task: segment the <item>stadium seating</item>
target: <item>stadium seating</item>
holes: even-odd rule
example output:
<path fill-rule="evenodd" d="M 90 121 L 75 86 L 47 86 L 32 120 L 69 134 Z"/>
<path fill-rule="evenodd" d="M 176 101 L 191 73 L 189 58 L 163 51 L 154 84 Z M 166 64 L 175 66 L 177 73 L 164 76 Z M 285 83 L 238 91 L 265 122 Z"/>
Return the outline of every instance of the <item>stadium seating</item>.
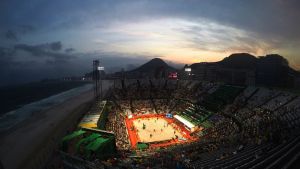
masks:
<path fill-rule="evenodd" d="M 300 126 L 300 97 L 290 92 L 254 86 L 244 87 L 227 85 L 210 82 L 202 82 L 191 80 L 178 81 L 174 80 L 150 79 L 135 79 L 131 80 L 116 81 L 113 88 L 107 97 L 112 105 L 112 109 L 108 115 L 105 129 L 115 133 L 116 144 L 120 154 L 116 157 L 118 160 L 113 168 L 148 168 L 214 168 L 291 168 L 295 167 L 299 158 L 299 146 L 300 136 L 298 131 Z M 192 135 L 200 138 L 196 141 L 184 144 L 170 146 L 154 150 L 148 149 L 131 151 L 126 126 L 125 128 L 124 120 L 127 116 L 132 115 L 143 114 L 144 113 L 165 114 L 167 113 L 179 115 L 193 124 L 201 126 L 202 130 L 192 133 Z M 104 166 L 110 168 L 106 164 Z"/>

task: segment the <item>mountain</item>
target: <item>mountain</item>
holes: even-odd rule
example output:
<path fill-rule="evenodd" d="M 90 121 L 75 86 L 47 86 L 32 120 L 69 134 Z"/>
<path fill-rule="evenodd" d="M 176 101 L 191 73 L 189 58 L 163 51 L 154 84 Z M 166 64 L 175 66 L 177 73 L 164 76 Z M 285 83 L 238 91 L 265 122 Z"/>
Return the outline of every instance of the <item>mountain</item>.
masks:
<path fill-rule="evenodd" d="M 259 57 L 259 63 L 268 64 L 275 64 L 287 66 L 289 65 L 288 61 L 283 56 L 276 54 L 270 54 L 268 55 Z"/>
<path fill-rule="evenodd" d="M 155 58 L 137 68 L 129 72 L 138 72 L 143 73 L 152 72 L 158 70 L 175 71 L 176 71 L 176 69 L 170 66 L 161 59 L 159 58 Z"/>
<path fill-rule="evenodd" d="M 255 69 L 256 64 L 258 60 L 256 57 L 250 54 L 246 53 L 234 53 L 236 54 L 231 54 L 230 56 L 225 58 L 221 61 L 217 63 L 219 65 L 226 68 L 241 69 Z"/>
<path fill-rule="evenodd" d="M 289 64 L 287 60 L 283 56 L 276 54 L 268 54 L 270 55 L 256 57 L 250 54 L 246 53 L 234 53 L 236 54 L 231 54 L 231 55 L 225 58 L 221 61 L 217 62 L 218 65 L 226 68 L 239 69 L 256 69 L 257 67 L 257 65 L 273 65 L 278 66 L 289 67 Z"/>
<path fill-rule="evenodd" d="M 217 79 L 225 82 L 232 83 L 242 84 L 246 83 L 246 78 L 255 78 L 255 84 L 259 85 L 272 86 L 291 86 L 294 82 L 295 77 L 299 77 L 299 73 L 289 66 L 287 59 L 280 55 L 276 54 L 270 54 L 265 56 L 261 56 L 257 57 L 247 53 L 236 53 L 229 56 L 218 62 L 210 63 L 195 63 L 189 66 L 194 72 L 192 73 L 200 75 L 203 79 L 213 80 Z"/>
<path fill-rule="evenodd" d="M 167 77 L 170 72 L 172 72 L 176 71 L 176 69 L 170 66 L 161 59 L 159 58 L 155 58 L 137 68 L 130 71 L 122 72 L 118 72 L 114 73 L 117 75 L 124 76 L 124 75 L 128 78 L 146 78 L 144 77 L 158 78 Z"/>

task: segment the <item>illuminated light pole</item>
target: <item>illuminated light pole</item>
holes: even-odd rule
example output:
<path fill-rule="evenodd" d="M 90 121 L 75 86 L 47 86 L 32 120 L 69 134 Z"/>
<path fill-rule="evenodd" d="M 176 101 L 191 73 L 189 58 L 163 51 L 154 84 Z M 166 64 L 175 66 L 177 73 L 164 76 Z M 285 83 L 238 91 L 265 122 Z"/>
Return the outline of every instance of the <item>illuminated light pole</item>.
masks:
<path fill-rule="evenodd" d="M 99 97 L 99 73 L 98 69 L 99 65 L 99 60 L 93 60 L 93 68 L 92 75 L 92 79 L 94 83 L 94 95 L 95 99 L 98 99 Z"/>
<path fill-rule="evenodd" d="M 188 68 L 185 68 L 185 72 L 187 73 L 188 77 L 189 80 L 191 75 L 191 71 L 192 71 L 190 67 L 186 67 Z"/>
<path fill-rule="evenodd" d="M 104 67 L 100 66 L 98 66 L 99 75 L 100 85 L 100 100 L 102 100 L 102 80 L 101 71 L 104 71 Z"/>
<path fill-rule="evenodd" d="M 97 101 L 98 99 L 102 100 L 102 84 L 101 71 L 105 70 L 104 69 L 104 67 L 100 66 L 100 61 L 98 60 L 93 60 L 93 67 L 92 78 L 94 82 L 94 95 Z M 100 91 L 99 89 L 100 87 Z"/>

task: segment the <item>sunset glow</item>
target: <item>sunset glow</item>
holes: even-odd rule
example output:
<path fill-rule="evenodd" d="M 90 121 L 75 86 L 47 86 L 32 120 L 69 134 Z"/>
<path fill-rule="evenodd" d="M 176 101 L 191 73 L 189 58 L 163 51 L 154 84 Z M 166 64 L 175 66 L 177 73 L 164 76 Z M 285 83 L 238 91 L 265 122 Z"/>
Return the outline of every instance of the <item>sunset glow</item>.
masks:
<path fill-rule="evenodd" d="M 93 59 L 100 58 L 109 72 L 144 63 L 148 60 L 157 57 L 173 63 L 179 68 L 184 64 L 191 64 L 197 62 L 214 62 L 219 61 L 233 53 L 249 53 L 258 57 L 268 54 L 279 54 L 288 59 L 290 66 L 298 70 L 300 69 L 299 47 L 300 43 L 299 25 L 296 21 L 300 18 L 299 5 L 296 1 L 273 1 L 253 2 L 233 0 L 224 2 L 198 1 L 187 1 L 178 0 L 166 1 L 154 0 L 148 1 L 144 0 L 90 1 L 72 1 L 72 5 L 67 1 L 36 2 L 32 0 L 24 2 L 16 0 L 2 2 L 0 19 L 1 25 L 0 49 L 3 54 L 1 61 L 3 65 L 9 65 L 5 71 L 11 73 L 2 75 L 8 78 L 12 72 L 16 73 L 22 71 L 30 77 L 41 77 L 38 71 L 34 70 L 35 67 L 48 73 L 51 77 L 64 76 L 73 74 L 79 75 L 90 70 L 90 63 Z M 61 45 L 55 51 L 48 48 L 51 43 Z M 19 63 L 23 66 L 5 63 Z"/>

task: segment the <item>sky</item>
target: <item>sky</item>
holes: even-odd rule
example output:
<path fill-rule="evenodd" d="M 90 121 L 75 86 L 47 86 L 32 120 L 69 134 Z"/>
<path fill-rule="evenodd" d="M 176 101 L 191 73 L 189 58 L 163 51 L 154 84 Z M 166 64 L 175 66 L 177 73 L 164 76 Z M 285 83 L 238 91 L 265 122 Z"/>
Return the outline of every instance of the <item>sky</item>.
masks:
<path fill-rule="evenodd" d="M 107 72 L 119 71 L 122 67 L 126 70 L 134 68 L 152 58 L 159 57 L 176 67 L 197 62 L 212 62 L 219 61 L 233 53 L 246 52 L 258 56 L 275 53 L 286 57 L 293 68 L 300 70 L 300 21 L 300 1 L 295 0 L 166 0 L 25 0 L 0 0 L 0 85 L 32 81 L 47 78 L 54 78 L 75 75 L 81 75 L 92 70 L 92 59 L 100 59 Z"/>

